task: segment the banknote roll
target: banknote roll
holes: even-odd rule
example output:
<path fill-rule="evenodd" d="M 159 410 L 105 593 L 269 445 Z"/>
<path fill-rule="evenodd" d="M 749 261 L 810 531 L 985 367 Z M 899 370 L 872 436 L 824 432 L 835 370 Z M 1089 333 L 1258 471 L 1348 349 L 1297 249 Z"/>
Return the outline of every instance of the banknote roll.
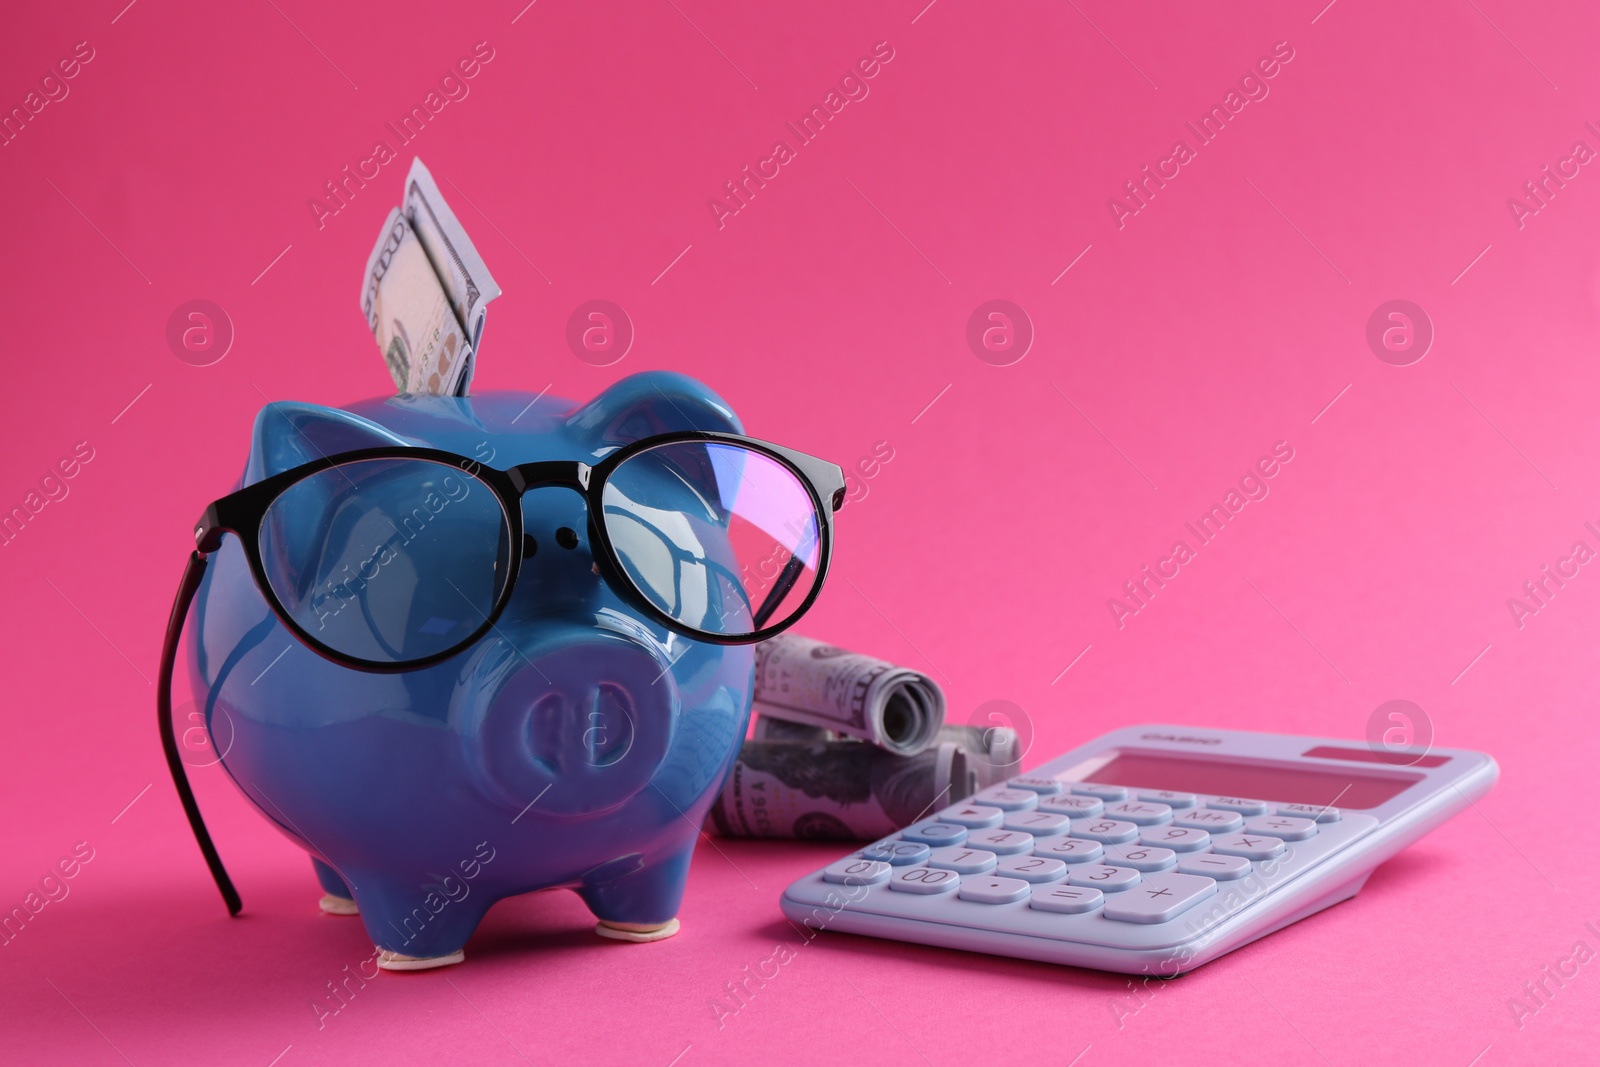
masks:
<path fill-rule="evenodd" d="M 756 646 L 753 704 L 761 715 L 808 725 L 865 740 L 898 755 L 915 755 L 933 744 L 945 719 L 945 694 L 930 677 L 912 670 L 794 634 L 782 634 Z"/>
<path fill-rule="evenodd" d="M 954 742 L 939 743 L 913 756 L 897 756 L 878 747 L 856 741 L 749 741 L 745 742 L 736 765 L 711 811 L 712 822 L 720 836 L 733 837 L 869 840 L 890 834 L 907 824 L 971 795 L 974 785 L 966 753 Z"/>
<path fill-rule="evenodd" d="M 855 738 L 841 738 L 829 731 L 766 719 L 757 721 L 756 737 L 746 741 L 728 781 L 711 809 L 710 822 L 720 836 L 849 840 L 875 840 L 971 796 L 975 791 L 1017 774 L 1020 758 L 1018 737 L 1014 729 L 945 725 L 934 745 L 913 756 L 898 756 Z M 803 730 L 814 730 L 816 735 L 804 739 Z"/>

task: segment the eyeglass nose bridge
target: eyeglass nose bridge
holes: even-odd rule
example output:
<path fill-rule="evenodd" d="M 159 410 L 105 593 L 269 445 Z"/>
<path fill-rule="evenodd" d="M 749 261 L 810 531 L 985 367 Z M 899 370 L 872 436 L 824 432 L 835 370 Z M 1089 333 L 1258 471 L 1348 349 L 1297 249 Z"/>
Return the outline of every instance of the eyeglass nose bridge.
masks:
<path fill-rule="evenodd" d="M 584 494 L 588 492 L 593 469 L 590 465 L 579 461 L 544 461 L 517 465 L 506 471 L 511 483 L 519 496 L 534 488 L 555 487 L 573 488 Z"/>

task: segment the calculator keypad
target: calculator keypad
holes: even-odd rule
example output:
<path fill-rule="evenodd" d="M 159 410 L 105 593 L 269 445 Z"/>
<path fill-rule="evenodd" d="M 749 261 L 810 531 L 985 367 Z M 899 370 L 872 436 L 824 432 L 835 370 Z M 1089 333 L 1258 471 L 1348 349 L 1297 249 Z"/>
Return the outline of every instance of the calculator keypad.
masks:
<path fill-rule="evenodd" d="M 1184 930 L 1191 931 L 1228 915 L 1377 824 L 1370 816 L 1323 807 L 1020 776 L 823 869 L 820 880 L 865 892 L 847 908 L 936 922 L 1107 944 L 1155 944 L 1130 932 L 1173 922 L 1230 884 L 1227 911 L 1212 907 Z M 1029 921 L 1006 917 L 1018 914 L 1038 916 Z M 1253 871 L 1262 874 L 1261 881 L 1246 881 Z"/>

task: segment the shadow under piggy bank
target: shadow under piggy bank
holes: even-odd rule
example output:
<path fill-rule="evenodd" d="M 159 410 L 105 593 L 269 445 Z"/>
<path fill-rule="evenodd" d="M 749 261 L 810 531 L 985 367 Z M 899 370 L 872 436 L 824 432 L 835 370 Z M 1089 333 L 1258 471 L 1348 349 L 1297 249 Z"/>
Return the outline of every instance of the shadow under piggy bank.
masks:
<path fill-rule="evenodd" d="M 572 888 L 600 921 L 597 932 L 629 941 L 672 936 L 699 827 L 747 731 L 752 683 L 752 648 L 689 640 L 648 619 L 616 596 L 595 567 L 585 501 L 575 492 L 554 486 L 525 493 L 521 571 L 502 614 L 477 642 L 433 665 L 394 673 L 363 672 L 318 655 L 282 625 L 259 590 L 237 538 L 227 538 L 211 560 L 189 621 L 189 675 L 208 728 L 225 721 L 231 730 L 221 764 L 248 798 L 313 860 L 327 912 L 359 915 L 389 970 L 454 964 L 487 909 L 501 898 L 552 887 Z M 626 378 L 586 405 L 509 391 L 467 398 L 399 397 L 361 402 L 343 410 L 290 402 L 269 404 L 257 417 L 244 486 L 337 451 L 406 444 L 447 450 L 501 469 L 538 460 L 591 462 L 638 438 L 681 430 L 742 432 L 733 410 L 704 386 L 676 374 L 654 372 Z M 444 567 L 451 552 L 472 550 L 454 528 L 463 507 L 447 484 L 406 522 L 433 525 L 426 543 Z M 372 511 L 353 482 L 334 514 L 318 513 L 315 521 L 358 524 Z M 404 582 L 375 563 L 360 569 L 374 596 L 332 601 L 337 611 L 366 611 L 384 581 Z M 412 547 L 402 564 L 427 567 Z"/>

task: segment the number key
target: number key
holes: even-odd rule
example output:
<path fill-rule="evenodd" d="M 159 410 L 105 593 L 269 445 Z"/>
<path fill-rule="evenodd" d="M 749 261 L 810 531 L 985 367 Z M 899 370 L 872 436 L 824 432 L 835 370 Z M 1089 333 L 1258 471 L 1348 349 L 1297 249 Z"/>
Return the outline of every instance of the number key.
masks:
<path fill-rule="evenodd" d="M 953 846 L 933 850 L 927 863 L 931 867 L 951 870 L 964 875 L 975 875 L 987 873 L 995 868 L 997 860 L 996 854 L 989 851 Z"/>
<path fill-rule="evenodd" d="M 1068 884 L 1100 889 L 1102 892 L 1109 893 L 1122 891 L 1138 884 L 1141 879 L 1140 872 L 1134 869 L 1097 864 L 1080 866 L 1069 869 Z"/>
<path fill-rule="evenodd" d="M 1048 836 L 1067 832 L 1070 820 L 1067 815 L 1038 811 L 1009 812 L 1002 824 L 1003 828 L 1027 833 L 1034 836 Z"/>
<path fill-rule="evenodd" d="M 1146 827 L 1141 833 L 1139 840 L 1141 844 L 1158 846 L 1180 853 L 1201 852 L 1210 845 L 1210 835 L 1207 831 L 1173 825 Z"/>
<path fill-rule="evenodd" d="M 830 864 L 823 872 L 824 879 L 829 882 L 851 885 L 877 885 L 887 881 L 894 871 L 891 865 L 884 862 L 852 857 Z"/>
<path fill-rule="evenodd" d="M 966 843 L 973 847 L 990 851 L 998 855 L 1009 855 L 1031 853 L 1033 846 L 1033 838 L 1031 834 L 1018 830 L 991 829 L 971 832 Z"/>
<path fill-rule="evenodd" d="M 957 888 L 961 878 L 954 872 L 946 869 L 926 867 L 914 867 L 903 871 L 891 878 L 888 884 L 891 890 L 919 894 L 930 895 L 952 891 Z"/>
<path fill-rule="evenodd" d="M 1138 837 L 1139 828 L 1135 823 L 1110 819 L 1080 819 L 1071 821 L 1071 836 L 1091 839 L 1107 844 L 1118 844 L 1130 842 Z"/>
<path fill-rule="evenodd" d="M 1114 866 L 1131 868 L 1143 872 L 1160 872 L 1176 865 L 1176 854 L 1170 849 L 1140 845 L 1118 845 L 1106 849 L 1106 863 Z"/>
<path fill-rule="evenodd" d="M 1086 839 L 1059 837 L 1035 841 L 1034 856 L 1058 859 L 1068 864 L 1078 864 L 1090 862 L 1097 862 L 1103 857 L 1104 847 L 1100 842 Z"/>
<path fill-rule="evenodd" d="M 1067 865 L 1058 859 L 1035 856 L 1008 856 L 998 861 L 996 872 L 1010 877 L 1022 879 L 1031 883 L 1046 883 L 1061 880 L 1067 874 Z"/>

